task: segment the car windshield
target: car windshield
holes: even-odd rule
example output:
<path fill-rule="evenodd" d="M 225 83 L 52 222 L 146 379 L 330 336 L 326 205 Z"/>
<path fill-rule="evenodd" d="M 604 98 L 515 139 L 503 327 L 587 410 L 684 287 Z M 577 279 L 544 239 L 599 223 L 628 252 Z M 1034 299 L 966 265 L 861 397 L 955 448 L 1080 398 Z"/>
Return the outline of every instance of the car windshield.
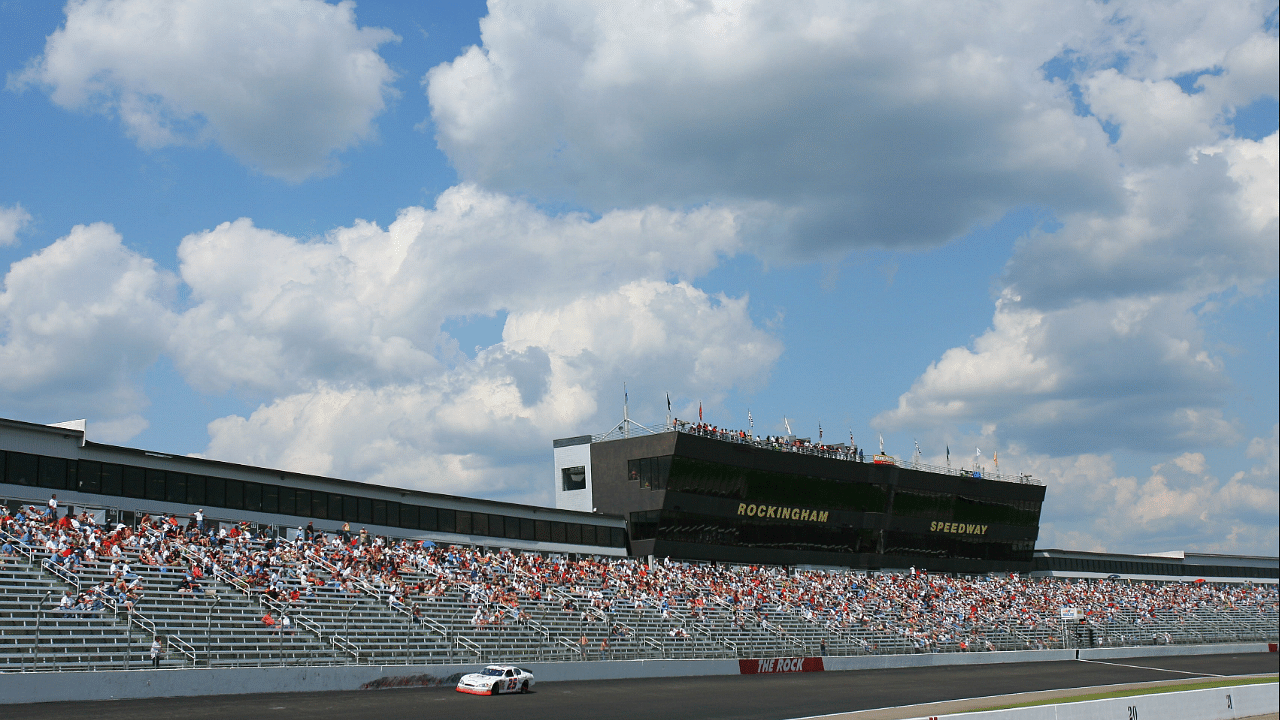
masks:
<path fill-rule="evenodd" d="M 481 674 L 487 676 L 503 676 L 503 670 L 498 668 L 485 668 Z"/>

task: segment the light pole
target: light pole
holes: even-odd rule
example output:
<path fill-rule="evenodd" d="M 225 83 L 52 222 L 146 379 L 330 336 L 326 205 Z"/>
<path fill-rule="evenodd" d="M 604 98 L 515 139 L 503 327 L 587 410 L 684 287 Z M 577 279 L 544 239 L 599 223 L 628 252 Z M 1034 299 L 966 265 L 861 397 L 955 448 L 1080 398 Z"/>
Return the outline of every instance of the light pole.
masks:
<path fill-rule="evenodd" d="M 210 606 L 206 616 L 206 667 L 211 668 L 212 658 L 212 647 L 211 636 L 212 618 L 214 610 L 219 603 L 221 598 L 214 589 L 213 594 L 213 601 Z"/>
<path fill-rule="evenodd" d="M 51 590 L 46 592 L 41 602 L 37 608 L 36 624 L 35 629 L 35 641 L 33 647 L 33 671 L 38 670 L 41 627 L 45 607 L 48 603 L 53 591 Z"/>

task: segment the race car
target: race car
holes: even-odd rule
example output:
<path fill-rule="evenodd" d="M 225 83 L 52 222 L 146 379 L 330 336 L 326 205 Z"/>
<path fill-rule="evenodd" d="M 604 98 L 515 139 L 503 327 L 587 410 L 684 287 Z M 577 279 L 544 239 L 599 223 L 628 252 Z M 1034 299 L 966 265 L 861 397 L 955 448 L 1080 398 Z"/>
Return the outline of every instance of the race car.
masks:
<path fill-rule="evenodd" d="M 499 665 L 491 665 L 478 672 L 465 675 L 460 679 L 456 688 L 458 692 L 481 695 L 493 695 L 517 692 L 528 693 L 535 683 L 533 673 L 526 669 L 513 666 Z"/>

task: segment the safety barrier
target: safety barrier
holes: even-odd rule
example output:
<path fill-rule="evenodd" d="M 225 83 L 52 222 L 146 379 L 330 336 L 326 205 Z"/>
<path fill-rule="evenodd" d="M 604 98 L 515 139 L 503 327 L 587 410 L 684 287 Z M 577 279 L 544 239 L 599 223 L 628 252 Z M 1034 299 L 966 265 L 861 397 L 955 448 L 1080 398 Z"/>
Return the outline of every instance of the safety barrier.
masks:
<path fill-rule="evenodd" d="M 1280 686 L 1276 683 L 1269 683 L 1173 692 L 1000 710 L 971 712 L 916 718 L 912 720 L 1077 720 L 1159 720 L 1167 718 L 1182 720 L 1233 720 L 1280 712 Z"/>
<path fill-rule="evenodd" d="M 46 672 L 0 673 L 0 704 L 61 701 L 209 695 L 329 691 L 451 684 L 463 673 L 475 671 L 481 665 L 473 664 L 312 666 L 77 672 Z M 642 660 L 527 663 L 539 682 L 749 674 L 764 672 L 803 672 L 934 666 L 956 664 L 988 664 L 1057 661 L 1087 659 L 1085 654 L 1098 651 L 1050 650 L 849 657 L 770 659 L 763 669 L 757 660 Z M 1105 657 L 1137 657 L 1179 654 L 1268 652 L 1267 642 L 1209 646 L 1135 647 L 1125 656 L 1111 654 Z"/>

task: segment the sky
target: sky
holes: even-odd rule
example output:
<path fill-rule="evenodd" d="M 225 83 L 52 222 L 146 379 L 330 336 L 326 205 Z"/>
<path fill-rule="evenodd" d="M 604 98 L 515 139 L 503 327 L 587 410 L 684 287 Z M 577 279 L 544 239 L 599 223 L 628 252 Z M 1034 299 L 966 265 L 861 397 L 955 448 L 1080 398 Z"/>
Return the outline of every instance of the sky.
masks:
<path fill-rule="evenodd" d="M 1120 552 L 1190 551 L 1276 555 L 1280 548 L 1280 352 L 1277 3 L 990 0 L 984 3 L 680 1 L 322 2 L 318 0 L 0 0 L 0 416 L 42 424 L 87 418 L 89 440 L 424 490 L 545 505 L 552 501 L 551 439 L 607 431 L 622 419 L 624 382 L 633 420 L 661 424 L 669 395 L 675 415 L 756 432 L 847 442 L 925 461 L 1032 474 L 1048 487 L 1038 547 Z"/>

